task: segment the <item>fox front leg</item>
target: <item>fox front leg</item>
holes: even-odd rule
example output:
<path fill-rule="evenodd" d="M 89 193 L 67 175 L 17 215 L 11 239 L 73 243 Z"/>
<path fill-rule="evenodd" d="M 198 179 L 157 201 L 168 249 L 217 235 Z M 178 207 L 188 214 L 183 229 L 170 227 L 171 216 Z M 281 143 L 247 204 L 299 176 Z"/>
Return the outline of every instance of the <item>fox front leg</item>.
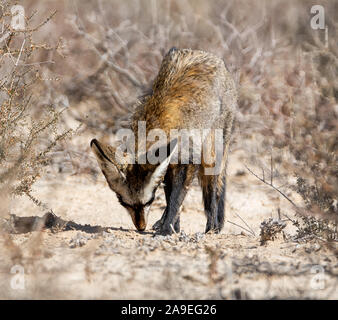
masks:
<path fill-rule="evenodd" d="M 152 229 L 159 232 L 165 220 L 167 215 L 167 211 L 170 199 L 170 197 L 172 190 L 171 173 L 170 175 L 169 169 L 164 179 L 164 187 L 166 202 L 167 206 L 162 215 L 161 219 L 156 222 L 155 223 L 152 227 Z M 180 218 L 178 215 L 177 220 L 174 226 L 174 230 L 178 233 L 180 230 Z"/>
<path fill-rule="evenodd" d="M 182 204 L 187 192 L 189 186 L 193 178 L 193 172 L 189 169 L 188 165 L 180 165 L 182 166 L 177 166 L 173 169 L 169 168 L 165 178 L 166 190 L 167 207 L 159 224 L 161 223 L 159 231 L 162 234 L 167 235 L 167 234 L 171 235 L 174 231 L 179 233 L 180 229 L 180 223 L 179 210 Z M 161 222 L 162 218 L 164 222 Z"/>

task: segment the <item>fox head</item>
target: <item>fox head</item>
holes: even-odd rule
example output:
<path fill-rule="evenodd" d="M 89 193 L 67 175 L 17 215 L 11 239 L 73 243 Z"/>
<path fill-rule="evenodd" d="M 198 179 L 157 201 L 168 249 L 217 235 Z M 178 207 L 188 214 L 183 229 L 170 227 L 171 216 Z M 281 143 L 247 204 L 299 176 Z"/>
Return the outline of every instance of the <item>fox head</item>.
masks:
<path fill-rule="evenodd" d="M 171 158 L 176 148 L 176 140 L 173 145 L 169 143 L 165 148 L 170 151 L 166 158 L 157 165 L 146 165 L 122 163 L 116 161 L 115 154 L 116 148 L 105 144 L 93 139 L 90 144 L 91 148 L 106 179 L 110 188 L 115 192 L 118 199 L 122 206 L 125 207 L 130 215 L 135 226 L 140 231 L 144 231 L 146 227 L 150 207 L 155 197 L 156 190 L 163 180 Z"/>

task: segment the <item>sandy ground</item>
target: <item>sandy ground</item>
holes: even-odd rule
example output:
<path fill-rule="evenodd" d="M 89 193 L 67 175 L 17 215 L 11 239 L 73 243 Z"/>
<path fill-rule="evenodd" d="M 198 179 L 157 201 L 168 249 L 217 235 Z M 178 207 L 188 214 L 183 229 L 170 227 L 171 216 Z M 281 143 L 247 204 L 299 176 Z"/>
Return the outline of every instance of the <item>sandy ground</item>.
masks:
<path fill-rule="evenodd" d="M 260 222 L 271 217 L 277 218 L 277 208 L 291 216 L 292 211 L 288 203 L 246 171 L 240 159 L 240 152 L 235 152 L 230 159 L 228 174 L 227 205 L 227 222 L 221 235 L 204 235 L 205 219 L 202 208 L 201 191 L 195 182 L 184 203 L 181 214 L 181 228 L 184 232 L 170 237 L 156 236 L 150 227 L 161 215 L 165 206 L 163 190 L 160 190 L 152 207 L 147 232 L 141 233 L 136 231 L 125 209 L 121 207 L 100 173 L 95 180 L 93 175 L 83 173 L 74 175 L 69 172 L 59 173 L 53 169 L 34 185 L 34 195 L 47 204 L 58 217 L 78 223 L 78 227 L 70 231 L 49 230 L 9 235 L 12 242 L 1 237 L 0 276 L 0 299 L 30 298 L 65 299 L 278 299 L 299 298 L 338 299 L 337 283 L 338 261 L 333 252 L 321 243 L 296 243 L 281 237 L 260 246 Z M 19 198 L 11 201 L 11 212 L 19 216 L 41 216 L 46 212 L 34 206 L 29 199 Z M 295 231 L 289 223 L 285 230 L 288 235 Z M 253 230 L 248 232 L 233 223 Z M 15 270 L 23 271 L 23 275 L 14 274 Z"/>

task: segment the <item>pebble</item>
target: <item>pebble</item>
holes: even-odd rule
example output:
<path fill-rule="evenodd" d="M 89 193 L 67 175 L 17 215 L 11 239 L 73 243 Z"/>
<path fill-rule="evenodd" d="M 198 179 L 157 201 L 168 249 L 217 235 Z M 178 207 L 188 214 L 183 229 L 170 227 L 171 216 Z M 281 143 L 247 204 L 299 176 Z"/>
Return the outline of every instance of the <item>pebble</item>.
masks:
<path fill-rule="evenodd" d="M 70 240 L 69 244 L 70 248 L 82 247 L 83 246 L 88 242 L 89 237 L 84 235 L 80 233 L 78 233 L 75 237 Z"/>

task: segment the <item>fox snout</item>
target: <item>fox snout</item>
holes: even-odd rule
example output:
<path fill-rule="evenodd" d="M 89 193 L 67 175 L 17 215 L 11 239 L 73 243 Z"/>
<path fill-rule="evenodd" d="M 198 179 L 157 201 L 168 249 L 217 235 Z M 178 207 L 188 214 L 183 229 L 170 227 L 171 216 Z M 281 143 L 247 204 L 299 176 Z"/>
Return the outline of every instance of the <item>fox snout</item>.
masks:
<path fill-rule="evenodd" d="M 146 224 L 142 224 L 138 225 L 135 225 L 138 231 L 144 231 L 146 228 Z"/>
<path fill-rule="evenodd" d="M 138 209 L 128 208 L 128 210 L 131 216 L 133 222 L 135 226 L 138 231 L 143 231 L 146 229 L 147 223 L 147 216 L 144 209 Z"/>

